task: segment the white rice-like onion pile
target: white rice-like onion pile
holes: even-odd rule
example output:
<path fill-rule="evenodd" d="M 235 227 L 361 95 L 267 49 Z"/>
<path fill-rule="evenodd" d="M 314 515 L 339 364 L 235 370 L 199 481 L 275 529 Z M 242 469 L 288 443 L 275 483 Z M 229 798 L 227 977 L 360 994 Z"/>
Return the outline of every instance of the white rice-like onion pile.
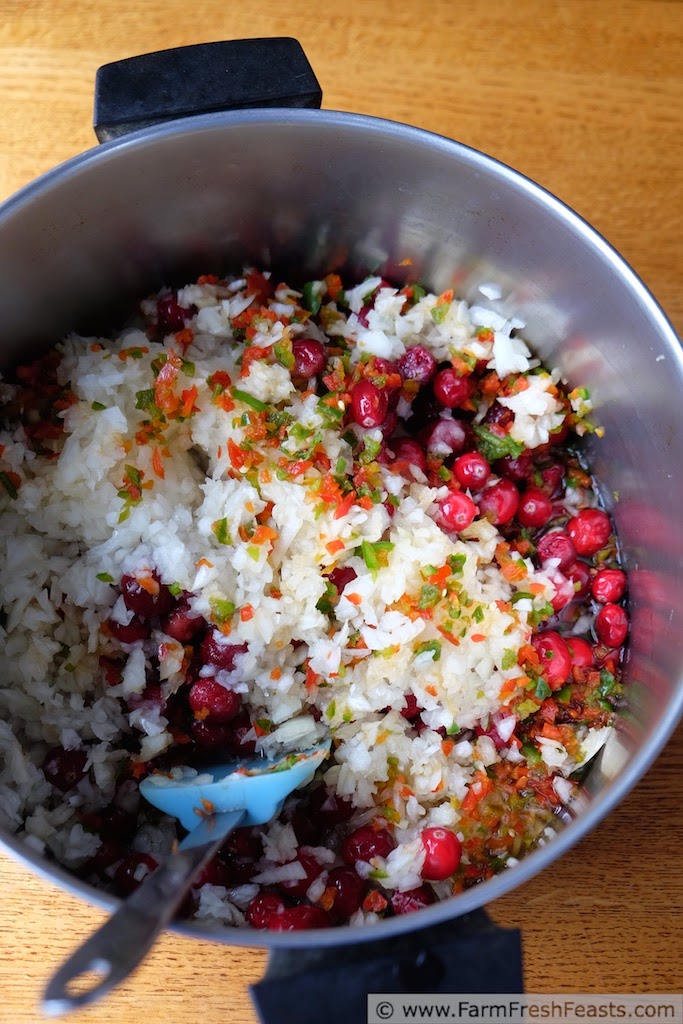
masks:
<path fill-rule="evenodd" d="M 162 708 L 128 710 L 124 698 L 144 692 L 153 660 L 166 698 L 186 685 L 188 663 L 182 645 L 156 628 L 149 639 L 121 646 L 103 626 L 109 619 L 125 625 L 132 617 L 115 585 L 124 576 L 155 572 L 162 583 L 191 595 L 191 611 L 221 625 L 231 644 L 247 644 L 233 671 L 218 673 L 219 683 L 238 692 L 262 725 L 251 734 L 264 755 L 307 747 L 331 733 L 335 742 L 325 782 L 353 804 L 356 824 L 371 819 L 393 784 L 396 848 L 383 865 L 384 886 L 410 890 L 420 883 L 420 829 L 432 824 L 458 830 L 459 808 L 479 773 L 501 758 L 519 759 L 510 704 L 519 693 L 517 653 L 532 637 L 532 616 L 554 598 L 557 574 L 519 556 L 520 577 L 511 583 L 494 555 L 503 538 L 492 523 L 480 517 L 458 535 L 444 531 L 434 517 L 446 487 L 430 486 L 422 473 L 402 475 L 375 464 L 382 500 L 344 510 L 320 498 L 321 483 L 330 471 L 314 459 L 294 479 L 281 468 L 313 435 L 332 468 L 353 463 L 353 451 L 343 429 L 325 416 L 314 388 L 296 387 L 286 366 L 256 359 L 242 376 L 243 342 L 233 340 L 233 323 L 254 301 L 244 280 L 189 285 L 178 293 L 180 306 L 197 310 L 187 319 L 191 342 L 179 345 L 173 332 L 160 341 L 133 327 L 113 340 L 70 336 L 60 344 L 59 384 L 70 386 L 75 400 L 63 412 L 65 440 L 57 458 L 35 455 L 20 428 L 0 433 L 3 466 L 21 478 L 16 497 L 0 496 L 4 670 L 0 690 L 0 824 L 70 867 L 79 868 L 96 853 L 101 838 L 81 825 L 82 815 L 108 806 L 131 759 L 142 765 L 169 750 L 175 740 Z M 396 289 L 382 286 L 366 316 L 361 314 L 364 298 L 382 282 L 371 278 L 345 294 L 350 313 L 329 302 L 325 336 L 313 323 L 257 319 L 249 344 L 268 350 L 304 335 L 349 346 L 351 366 L 369 354 L 394 360 L 419 343 L 443 361 L 459 351 L 503 377 L 539 366 L 514 330 L 519 324 L 463 302 L 451 301 L 445 317 L 434 318 L 437 296 L 427 294 L 408 309 Z M 528 449 L 543 445 L 564 420 L 565 410 L 555 396 L 558 374 L 538 371 L 527 389 L 502 401 L 515 414 L 511 437 Z M 171 383 L 188 415 L 170 420 L 159 444 L 141 443 L 141 396 L 157 387 L 151 363 L 170 359 L 179 360 Z M 229 411 L 217 399 L 211 377 L 226 372 L 240 392 L 277 411 L 287 427 L 275 448 L 250 433 L 254 405 L 237 397 Z M 47 749 L 87 749 L 87 776 L 58 800 L 40 768 Z M 266 829 L 266 854 L 254 883 L 269 884 L 291 875 L 296 839 L 279 822 Z M 198 917 L 240 924 L 254 884 L 231 891 L 207 884 L 202 891 Z M 439 568 L 451 564 L 456 585 L 457 631 L 445 636 L 442 605 L 419 612 L 420 594 Z M 343 591 L 332 617 L 319 609 L 329 571 L 343 564 L 357 575 Z M 163 818 L 133 839 L 134 848 L 159 853 L 173 842 L 173 823 Z M 510 745 L 499 751 L 486 735 L 444 746 L 443 739 L 493 718 Z M 286 316 L 298 305 L 301 293 L 280 285 L 270 307 Z M 424 710 L 420 735 L 400 712 L 409 693 Z M 561 744 L 549 745 L 548 760 L 565 776 L 575 764 Z M 111 687 L 103 678 L 100 658 L 124 658 L 120 681 Z M 265 513 L 271 534 L 254 545 L 253 528 Z M 137 474 L 140 496 L 125 500 L 131 465 Z M 362 552 L 380 542 L 380 564 L 370 569 Z M 230 455 L 246 443 L 253 457 L 240 467 Z M 361 430 L 372 447 L 382 434 Z M 142 308 L 153 320 L 155 299 Z M 512 603 L 517 590 L 534 595 Z M 134 804 L 133 782 L 123 787 Z"/>

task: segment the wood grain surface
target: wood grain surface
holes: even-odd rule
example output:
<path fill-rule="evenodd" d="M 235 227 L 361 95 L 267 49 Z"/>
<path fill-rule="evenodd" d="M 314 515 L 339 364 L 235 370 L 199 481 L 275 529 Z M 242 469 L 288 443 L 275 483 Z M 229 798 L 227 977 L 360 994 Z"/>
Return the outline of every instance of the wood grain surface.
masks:
<path fill-rule="evenodd" d="M 309 1 L 127 0 L 0 0 L 0 200 L 55 164 L 95 144 L 90 125 L 94 74 L 100 64 L 142 52 L 195 42 L 270 35 L 293 35 L 301 41 L 322 85 L 325 107 L 373 114 L 414 124 L 462 141 L 511 164 L 567 201 L 618 248 L 658 297 L 680 332 L 683 327 L 682 251 L 683 177 L 683 3 L 627 0 L 412 0 L 352 0 L 333 5 Z M 679 868 L 683 838 L 683 731 L 679 730 L 644 780 L 600 828 L 541 876 L 490 907 L 497 922 L 524 928 L 528 991 L 607 992 L 667 992 L 683 990 L 683 874 Z M 82 1013 L 77 1019 L 94 1024 L 245 1024 L 256 1020 L 245 988 L 264 971 L 265 954 L 166 935 L 137 974 L 105 1004 Z M 44 980 L 61 959 L 102 919 L 102 913 L 66 895 L 0 853 L 0 1023 L 27 1024 L 40 1020 L 38 997 Z"/>

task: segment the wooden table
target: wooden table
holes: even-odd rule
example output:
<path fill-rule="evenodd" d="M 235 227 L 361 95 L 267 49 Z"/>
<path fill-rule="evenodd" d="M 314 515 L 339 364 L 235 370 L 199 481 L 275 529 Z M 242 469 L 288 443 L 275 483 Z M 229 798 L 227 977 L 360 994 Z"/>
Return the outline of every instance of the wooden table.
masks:
<path fill-rule="evenodd" d="M 683 2 L 579 0 L 436 0 L 398 3 L 387 0 L 353 0 L 330 6 L 307 0 L 246 2 L 153 0 L 0 0 L 0 200 L 48 168 L 94 144 L 90 123 L 94 74 L 98 65 L 140 52 L 194 42 L 243 36 L 292 35 L 300 39 L 322 83 L 325 106 L 405 121 L 458 139 L 517 167 L 568 202 L 611 240 L 654 291 L 680 331 L 683 327 L 682 250 L 681 243 L 683 139 Z M 666 992 L 683 990 L 683 876 L 679 864 L 683 837 L 683 804 L 680 798 L 683 734 L 680 729 L 651 771 L 625 803 L 591 836 L 541 876 L 491 907 L 497 921 L 525 929 L 527 990 L 582 992 Z M 82 1013 L 81 1021 L 159 1024 L 244 1024 L 256 1020 L 245 990 L 264 970 L 265 955 L 166 936 L 134 978 L 105 1005 Z M 0 853 L 0 1023 L 23 1024 L 40 1019 L 36 1001 L 44 979 L 65 954 L 103 918 L 101 913 L 62 893 Z"/>

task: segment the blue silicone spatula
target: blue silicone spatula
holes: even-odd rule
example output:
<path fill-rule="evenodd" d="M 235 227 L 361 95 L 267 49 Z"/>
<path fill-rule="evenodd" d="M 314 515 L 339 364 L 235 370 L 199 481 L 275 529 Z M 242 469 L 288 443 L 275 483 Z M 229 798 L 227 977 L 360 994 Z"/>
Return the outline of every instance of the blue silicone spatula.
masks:
<path fill-rule="evenodd" d="M 49 1016 L 58 1016 L 96 1001 L 127 977 L 140 963 L 187 894 L 193 881 L 236 827 L 265 824 L 278 814 L 287 796 L 311 781 L 317 768 L 329 754 L 329 741 L 309 749 L 274 759 L 255 758 L 199 772 L 189 768 L 174 770 L 171 774 L 153 773 L 141 782 L 140 791 L 147 801 L 168 814 L 175 816 L 189 833 L 163 863 L 152 872 L 102 927 L 71 955 L 55 974 L 46 989 L 41 1009 Z M 85 991 L 76 987 L 77 979 L 96 974 L 96 979 Z"/>

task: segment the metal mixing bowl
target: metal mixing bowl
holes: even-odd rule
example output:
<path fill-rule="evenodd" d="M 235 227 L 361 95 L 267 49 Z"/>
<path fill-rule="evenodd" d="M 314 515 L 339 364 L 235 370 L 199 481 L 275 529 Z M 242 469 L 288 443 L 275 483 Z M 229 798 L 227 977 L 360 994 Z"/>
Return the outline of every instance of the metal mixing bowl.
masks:
<path fill-rule="evenodd" d="M 587 454 L 615 521 L 629 578 L 632 629 L 625 673 L 629 705 L 556 839 L 493 879 L 416 915 L 390 918 L 367 933 L 344 928 L 315 934 L 317 947 L 384 938 L 470 912 L 530 878 L 584 836 L 626 795 L 662 749 L 683 709 L 683 481 L 679 460 L 683 447 L 683 359 L 676 335 L 651 294 L 609 244 L 556 198 L 503 164 L 450 140 L 395 123 L 331 111 L 257 109 L 192 117 L 139 131 L 77 157 L 28 186 L 0 209 L 1 362 L 5 368 L 44 349 L 71 328 L 90 333 L 161 283 L 179 283 L 194 274 L 238 268 L 245 262 L 287 270 L 288 278 L 340 270 L 355 279 L 372 270 L 397 283 L 409 276 L 438 291 L 450 286 L 468 300 L 484 301 L 478 286 L 492 283 L 502 296 L 492 307 L 526 321 L 525 335 L 546 365 L 559 366 L 570 383 L 589 386 L 605 436 L 587 441 Z M 7 835 L 3 843 L 36 870 L 89 899 L 113 906 L 114 900 L 79 881 Z M 311 943 L 307 933 L 220 932 L 180 924 L 180 930 L 235 944 L 299 947 Z"/>

